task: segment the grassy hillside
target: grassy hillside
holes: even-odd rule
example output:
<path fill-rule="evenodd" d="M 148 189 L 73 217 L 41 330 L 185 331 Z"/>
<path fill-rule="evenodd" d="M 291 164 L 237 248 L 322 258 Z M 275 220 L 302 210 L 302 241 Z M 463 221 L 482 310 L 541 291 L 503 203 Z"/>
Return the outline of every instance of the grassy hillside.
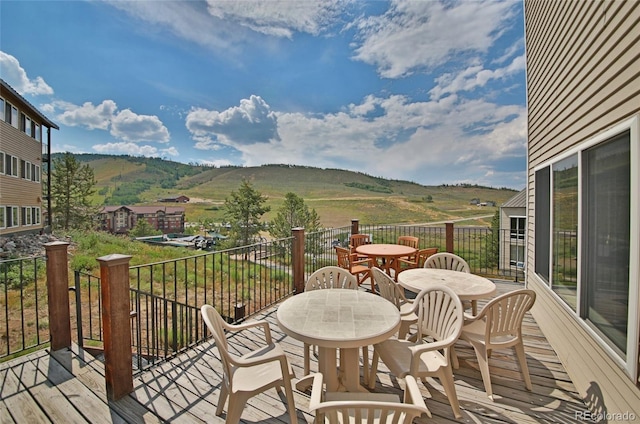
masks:
<path fill-rule="evenodd" d="M 191 197 L 191 202 L 185 205 L 188 221 L 207 219 L 222 221 L 224 201 L 232 190 L 237 190 L 242 179 L 248 179 L 264 195 L 268 196 L 268 204 L 273 209 L 264 219 L 270 219 L 281 205 L 287 192 L 292 192 L 304 198 L 309 207 L 316 209 L 324 226 L 337 226 L 348 225 L 351 219 L 358 218 L 362 224 L 373 223 L 387 224 L 398 223 L 418 223 L 459 219 L 481 215 L 492 215 L 499 206 L 515 194 L 514 190 L 472 186 L 425 186 L 406 181 L 381 179 L 361 173 L 343 170 L 281 165 L 268 165 L 257 167 L 228 167 L 216 168 L 183 164 L 155 158 L 77 154 L 77 159 L 87 163 L 93 168 L 97 182 L 97 193 L 94 201 L 99 204 L 158 204 L 158 198 L 181 194 Z M 494 201 L 497 207 L 480 207 L 469 204 L 474 197 L 483 202 Z"/>

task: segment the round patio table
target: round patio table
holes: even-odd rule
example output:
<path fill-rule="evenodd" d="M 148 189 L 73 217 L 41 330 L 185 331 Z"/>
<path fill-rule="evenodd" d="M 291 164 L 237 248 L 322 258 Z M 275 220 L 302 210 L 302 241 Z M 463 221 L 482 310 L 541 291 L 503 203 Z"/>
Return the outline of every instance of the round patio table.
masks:
<path fill-rule="evenodd" d="M 389 339 L 400 327 L 400 314 L 395 305 L 382 297 L 364 291 L 339 289 L 322 289 L 300 293 L 285 300 L 278 308 L 276 316 L 278 324 L 284 333 L 296 339 L 318 347 L 318 365 L 327 385 L 327 391 L 347 390 L 351 392 L 368 391 L 360 385 L 359 347 L 371 345 Z M 340 348 L 340 361 L 343 366 L 339 376 L 336 367 L 336 350 Z M 368 372 L 365 363 L 365 374 Z"/>
<path fill-rule="evenodd" d="M 399 262 L 394 259 L 415 255 L 417 251 L 415 248 L 403 245 L 395 244 L 384 244 L 379 243 L 375 244 L 368 244 L 359 246 L 355 249 L 356 253 L 369 257 L 373 260 L 376 265 L 381 267 L 387 274 L 391 276 L 391 268 L 396 271 L 394 278 L 397 278 L 397 269 L 395 269 L 397 263 Z M 380 262 L 377 260 L 379 259 L 383 260 Z"/>
<path fill-rule="evenodd" d="M 477 313 L 477 300 L 492 297 L 496 292 L 496 285 L 491 280 L 474 274 L 463 272 L 444 269 L 430 268 L 416 268 L 404 271 L 398 275 L 398 283 L 403 287 L 413 292 L 418 293 L 422 290 L 437 285 L 444 285 L 452 289 L 459 297 L 463 301 L 471 301 L 473 306 L 473 314 Z"/>

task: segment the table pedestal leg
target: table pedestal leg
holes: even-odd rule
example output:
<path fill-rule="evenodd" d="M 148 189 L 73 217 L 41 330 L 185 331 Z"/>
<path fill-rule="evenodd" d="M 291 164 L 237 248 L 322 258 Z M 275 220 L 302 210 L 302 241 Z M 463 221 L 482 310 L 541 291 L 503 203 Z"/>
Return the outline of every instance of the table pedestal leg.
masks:
<path fill-rule="evenodd" d="M 341 382 L 347 392 L 368 392 L 365 388 L 360 385 L 359 348 L 344 348 L 340 350 L 342 370 L 342 380 Z"/>
<path fill-rule="evenodd" d="M 336 359 L 336 348 L 330 348 L 318 346 L 318 364 L 319 370 L 323 375 L 323 376 L 327 391 L 339 391 L 339 383 Z"/>

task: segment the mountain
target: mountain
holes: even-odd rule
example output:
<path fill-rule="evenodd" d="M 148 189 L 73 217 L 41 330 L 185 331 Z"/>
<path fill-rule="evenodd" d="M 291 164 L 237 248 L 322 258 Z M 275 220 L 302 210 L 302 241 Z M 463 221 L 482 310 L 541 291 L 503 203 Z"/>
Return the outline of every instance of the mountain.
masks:
<path fill-rule="evenodd" d="M 272 207 L 265 220 L 274 215 L 289 191 L 303 198 L 308 206 L 316 210 L 325 226 L 347 226 L 352 219 L 359 219 L 361 223 L 417 223 L 458 219 L 480 215 L 492 215 L 499 206 L 514 195 L 517 191 L 470 185 L 452 185 L 426 186 L 407 181 L 383 179 L 360 172 L 289 165 L 265 165 L 257 167 L 214 167 L 174 162 L 158 158 L 88 154 L 77 154 L 75 158 L 93 168 L 97 183 L 94 201 L 99 204 L 111 205 L 158 204 L 160 198 L 181 195 L 189 196 L 191 201 L 185 205 L 188 222 L 208 219 L 216 221 L 223 219 L 223 204 L 229 194 L 237 189 L 244 178 L 250 180 L 255 188 L 268 198 L 267 204 Z M 484 202 L 494 202 L 496 206 L 480 207 L 470 202 L 474 199 Z"/>

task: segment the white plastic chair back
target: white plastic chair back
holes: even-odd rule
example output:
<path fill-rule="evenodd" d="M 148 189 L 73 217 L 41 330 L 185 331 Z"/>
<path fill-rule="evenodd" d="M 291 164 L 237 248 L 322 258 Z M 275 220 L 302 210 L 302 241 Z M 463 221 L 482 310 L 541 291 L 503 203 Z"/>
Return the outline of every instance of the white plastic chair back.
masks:
<path fill-rule="evenodd" d="M 305 291 L 323 289 L 337 288 L 344 289 L 358 289 L 357 277 L 353 275 L 348 270 L 337 266 L 327 266 L 317 270 L 309 276 L 305 285 Z"/>
<path fill-rule="evenodd" d="M 461 257 L 451 253 L 446 252 L 442 252 L 431 255 L 427 258 L 424 264 L 424 268 L 431 268 L 452 270 L 462 272 L 470 273 L 470 268 L 467 262 Z"/>

